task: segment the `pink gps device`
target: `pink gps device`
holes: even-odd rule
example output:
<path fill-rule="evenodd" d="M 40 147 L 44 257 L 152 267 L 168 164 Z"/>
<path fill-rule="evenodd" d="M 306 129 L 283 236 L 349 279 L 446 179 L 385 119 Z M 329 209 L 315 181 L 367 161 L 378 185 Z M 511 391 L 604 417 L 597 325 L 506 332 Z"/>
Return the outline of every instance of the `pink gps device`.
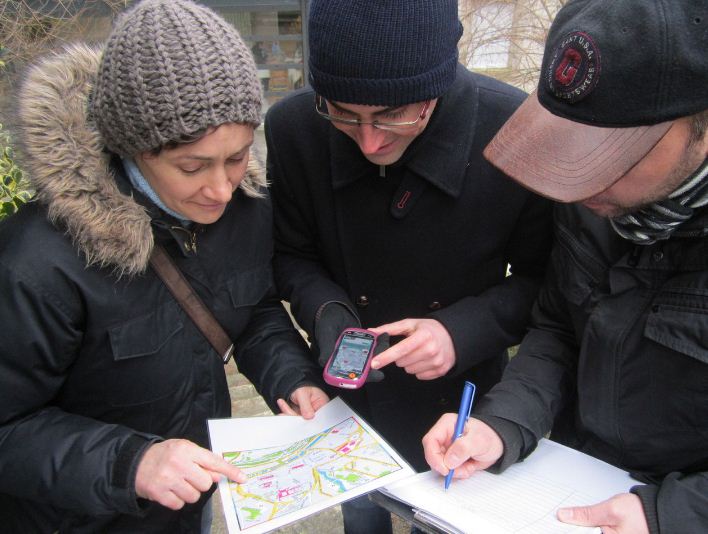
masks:
<path fill-rule="evenodd" d="M 352 389 L 356 389 L 362 386 L 366 381 L 377 340 L 377 334 L 368 330 L 356 328 L 348 328 L 342 332 L 336 343 L 333 351 L 324 368 L 323 377 L 326 383 L 338 387 Z"/>

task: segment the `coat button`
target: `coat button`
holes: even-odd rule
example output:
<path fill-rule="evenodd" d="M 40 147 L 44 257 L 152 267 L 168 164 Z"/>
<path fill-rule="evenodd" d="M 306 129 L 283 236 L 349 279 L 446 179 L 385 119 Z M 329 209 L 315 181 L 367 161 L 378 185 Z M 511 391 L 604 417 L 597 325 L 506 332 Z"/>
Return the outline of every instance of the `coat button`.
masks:
<path fill-rule="evenodd" d="M 663 252 L 659 251 L 655 251 L 652 255 L 652 257 L 655 262 L 659 262 L 663 259 L 664 255 Z"/>
<path fill-rule="evenodd" d="M 366 307 L 368 306 L 370 302 L 368 297 L 365 295 L 360 295 L 356 300 L 356 305 L 361 308 Z"/>
<path fill-rule="evenodd" d="M 441 309 L 442 306 L 441 306 L 440 302 L 436 301 L 434 301 L 428 305 L 428 308 L 431 310 L 437 310 Z"/>

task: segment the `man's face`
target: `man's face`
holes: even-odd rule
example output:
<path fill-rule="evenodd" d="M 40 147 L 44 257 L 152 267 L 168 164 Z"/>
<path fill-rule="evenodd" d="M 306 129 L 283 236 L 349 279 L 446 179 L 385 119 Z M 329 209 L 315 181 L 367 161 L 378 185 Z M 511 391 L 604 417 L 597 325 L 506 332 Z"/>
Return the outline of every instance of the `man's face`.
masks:
<path fill-rule="evenodd" d="M 682 184 L 689 175 L 695 171 L 708 155 L 708 134 L 696 142 L 689 144 L 690 136 L 690 118 L 682 118 L 675 121 L 672 127 L 650 152 L 622 177 L 610 187 L 600 193 L 580 202 L 600 216 L 612 218 L 636 211 L 649 204 L 666 198 Z"/>
<path fill-rule="evenodd" d="M 389 165 L 398 161 L 411 143 L 424 130 L 435 107 L 437 100 L 431 100 L 424 116 L 413 125 L 392 130 L 386 130 L 375 128 L 372 124 L 349 125 L 333 121 L 333 126 L 344 133 L 356 142 L 364 156 L 371 162 L 377 165 Z M 337 102 L 328 102 L 328 111 L 331 116 L 349 119 L 358 119 L 364 122 L 370 122 L 377 121 L 382 123 L 414 120 L 421 116 L 424 103 L 415 103 L 394 108 L 381 106 L 374 106 L 350 104 Z"/>

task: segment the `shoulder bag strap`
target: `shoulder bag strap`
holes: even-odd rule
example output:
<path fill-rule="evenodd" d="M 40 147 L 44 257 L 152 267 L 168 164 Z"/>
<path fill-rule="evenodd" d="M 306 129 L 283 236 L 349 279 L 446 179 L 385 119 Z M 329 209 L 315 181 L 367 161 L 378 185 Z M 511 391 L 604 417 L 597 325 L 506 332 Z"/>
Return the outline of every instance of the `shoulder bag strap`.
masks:
<path fill-rule="evenodd" d="M 180 305 L 221 357 L 225 365 L 233 354 L 234 347 L 229 337 L 197 294 L 169 255 L 162 246 L 155 244 L 150 259 L 151 266 L 168 288 Z"/>

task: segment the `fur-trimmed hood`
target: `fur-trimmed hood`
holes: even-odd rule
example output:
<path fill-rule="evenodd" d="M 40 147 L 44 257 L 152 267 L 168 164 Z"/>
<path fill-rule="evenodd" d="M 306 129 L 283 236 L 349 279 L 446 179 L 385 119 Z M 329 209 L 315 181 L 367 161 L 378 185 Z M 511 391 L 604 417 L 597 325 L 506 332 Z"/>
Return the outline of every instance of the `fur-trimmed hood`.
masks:
<path fill-rule="evenodd" d="M 101 49 L 77 43 L 44 59 L 31 69 L 19 93 L 20 136 L 26 159 L 23 163 L 28 172 L 39 201 L 47 206 L 50 220 L 60 228 L 65 228 L 75 245 L 85 256 L 88 264 L 111 268 L 120 275 L 132 275 L 146 270 L 153 245 L 153 237 L 150 217 L 145 209 L 131 197 L 120 192 L 113 176 L 109 163 L 111 155 L 104 151 L 104 145 L 98 132 L 87 116 L 87 103 L 101 59 Z M 265 184 L 263 166 L 251 155 L 245 181 Z"/>

